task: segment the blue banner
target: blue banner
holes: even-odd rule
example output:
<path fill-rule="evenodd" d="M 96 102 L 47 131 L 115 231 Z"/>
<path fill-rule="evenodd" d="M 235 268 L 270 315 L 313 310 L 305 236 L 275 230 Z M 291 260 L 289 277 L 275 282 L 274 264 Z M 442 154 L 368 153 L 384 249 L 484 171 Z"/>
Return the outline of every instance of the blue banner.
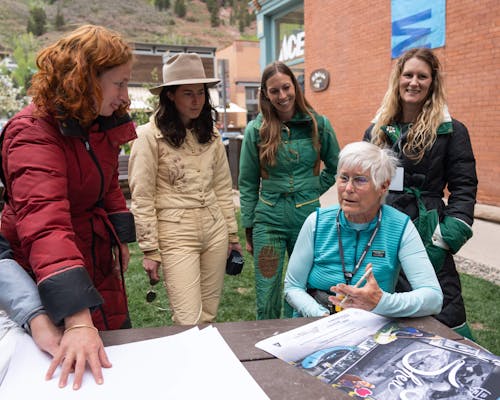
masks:
<path fill-rule="evenodd" d="M 409 49 L 417 47 L 435 48 L 444 46 L 445 42 L 445 24 L 446 0 L 391 0 L 391 20 L 392 24 L 391 51 L 392 58 L 396 58 Z"/>

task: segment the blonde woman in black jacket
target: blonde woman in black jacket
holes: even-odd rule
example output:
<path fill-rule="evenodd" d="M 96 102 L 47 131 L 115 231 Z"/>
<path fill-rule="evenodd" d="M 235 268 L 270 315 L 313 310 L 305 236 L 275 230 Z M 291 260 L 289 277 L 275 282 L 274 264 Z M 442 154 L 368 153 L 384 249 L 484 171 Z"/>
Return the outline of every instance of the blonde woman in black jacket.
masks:
<path fill-rule="evenodd" d="M 451 118 L 447 108 L 441 67 L 438 59 L 430 49 L 418 48 L 404 53 L 394 66 L 387 91 L 375 119 L 365 133 L 365 139 L 383 147 L 391 147 L 398 155 L 400 160 L 399 179 L 394 179 L 386 203 L 408 214 L 414 222 L 423 240 L 436 272 L 444 294 L 443 310 L 436 318 L 462 335 L 473 337 L 467 324 L 459 276 L 452 257 L 471 236 L 477 189 L 477 179 L 474 156 L 467 128 L 460 122 Z M 407 291 L 411 289 L 405 277 L 401 276 L 396 291 Z M 443 201 L 445 187 L 449 192 L 447 203 Z"/>

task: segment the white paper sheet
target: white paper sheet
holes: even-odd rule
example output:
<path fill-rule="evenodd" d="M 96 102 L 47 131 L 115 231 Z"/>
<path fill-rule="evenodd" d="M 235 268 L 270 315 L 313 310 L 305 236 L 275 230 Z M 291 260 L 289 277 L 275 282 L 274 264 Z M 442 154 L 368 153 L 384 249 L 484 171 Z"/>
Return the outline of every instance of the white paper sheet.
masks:
<path fill-rule="evenodd" d="M 30 398 L 55 400 L 62 399 L 146 399 L 150 398 L 179 399 L 269 399 L 233 353 L 216 328 L 210 326 L 200 331 L 197 327 L 173 336 L 126 344 L 106 347 L 107 354 L 113 364 L 112 368 L 104 370 L 104 385 L 96 385 L 90 372 L 86 371 L 81 389 L 77 391 L 71 389 L 71 379 L 65 389 L 58 388 L 58 375 L 50 381 L 43 380 L 51 359 L 39 350 L 28 335 L 23 335 L 19 340 L 3 383 L 0 387 L 0 399 L 13 400 Z"/>
<path fill-rule="evenodd" d="M 17 339 L 24 334 L 24 331 L 6 315 L 5 311 L 0 309 L 0 386 L 1 384 L 10 364 L 10 360 L 15 351 Z"/>
<path fill-rule="evenodd" d="M 348 346 L 357 344 L 367 336 L 373 334 L 390 320 L 384 317 L 359 309 L 347 309 L 343 311 L 321 319 L 289 331 L 271 337 L 261 341 L 256 344 L 257 347 L 285 361 L 290 362 L 295 361 L 324 348 L 334 345 L 339 345 Z"/>

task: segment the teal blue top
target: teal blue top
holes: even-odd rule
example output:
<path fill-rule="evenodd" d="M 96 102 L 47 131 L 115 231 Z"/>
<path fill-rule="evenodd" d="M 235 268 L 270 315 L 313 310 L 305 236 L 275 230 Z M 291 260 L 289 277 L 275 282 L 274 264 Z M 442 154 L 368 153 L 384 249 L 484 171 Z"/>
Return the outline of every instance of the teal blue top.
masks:
<path fill-rule="evenodd" d="M 345 217 L 343 213 L 339 213 L 339 205 L 327 208 L 318 208 L 317 213 L 313 265 L 308 278 L 308 287 L 328 291 L 332 285 L 331 282 L 346 283 L 343 272 L 341 259 L 339 255 L 339 243 L 336 226 L 337 214 L 340 223 L 345 265 L 347 273 L 353 271 L 354 267 L 362 256 L 366 244 L 369 240 L 377 224 L 377 218 L 366 224 L 358 224 L 352 225 Z M 404 230 L 409 221 L 409 217 L 393 208 L 386 206 L 382 208 L 382 221 L 370 248 L 360 267 L 352 278 L 351 284 L 355 284 L 365 272 L 365 266 L 370 262 L 373 266 L 373 272 L 381 289 L 390 293 L 394 292 L 399 274 L 400 266 L 398 259 L 398 252 Z"/>
<path fill-rule="evenodd" d="M 382 219 L 379 231 L 361 266 L 350 283 L 355 284 L 363 274 L 368 263 L 372 263 L 374 276 L 383 292 L 382 298 L 372 312 L 389 317 L 413 317 L 437 314 L 441 310 L 443 295 L 432 265 L 429 260 L 421 239 L 413 224 L 406 215 L 385 204 L 382 208 Z M 355 224 L 348 221 L 336 205 L 311 214 L 306 220 L 300 232 L 288 265 L 285 281 L 285 298 L 302 316 L 313 317 L 323 316 L 329 311 L 306 292 L 309 287 L 328 291 L 331 286 L 345 282 L 340 259 L 336 225 L 337 213 L 339 216 L 346 271 L 352 271 L 375 227 L 377 218 L 366 224 Z M 404 293 L 393 293 L 401 267 L 414 290 Z"/>

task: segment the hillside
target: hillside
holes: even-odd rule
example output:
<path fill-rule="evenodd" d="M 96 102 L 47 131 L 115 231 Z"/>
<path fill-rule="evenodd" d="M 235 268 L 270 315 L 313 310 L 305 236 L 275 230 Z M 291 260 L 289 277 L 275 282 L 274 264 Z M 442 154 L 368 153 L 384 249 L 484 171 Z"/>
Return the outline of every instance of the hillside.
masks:
<path fill-rule="evenodd" d="M 222 24 L 214 29 L 210 25 L 210 16 L 205 3 L 199 0 L 185 0 L 187 8 L 187 15 L 183 18 L 177 18 L 173 11 L 173 0 L 169 10 L 160 12 L 154 8 L 150 0 L 56 0 L 51 5 L 49 1 L 43 3 L 47 18 L 47 33 L 37 38 L 40 47 L 52 42 L 66 32 L 84 23 L 100 25 L 113 29 L 122 33 L 128 41 L 135 42 L 199 45 L 220 48 L 225 47 L 241 36 L 237 25 L 229 26 L 231 8 L 221 8 L 219 15 Z M 26 32 L 30 0 L 1 0 L 0 15 L 0 47 L 12 49 L 12 39 L 17 36 Z M 65 24 L 62 31 L 56 31 L 53 25 L 57 11 L 58 6 L 64 18 Z M 244 33 L 246 37 L 255 35 L 255 21 Z"/>

